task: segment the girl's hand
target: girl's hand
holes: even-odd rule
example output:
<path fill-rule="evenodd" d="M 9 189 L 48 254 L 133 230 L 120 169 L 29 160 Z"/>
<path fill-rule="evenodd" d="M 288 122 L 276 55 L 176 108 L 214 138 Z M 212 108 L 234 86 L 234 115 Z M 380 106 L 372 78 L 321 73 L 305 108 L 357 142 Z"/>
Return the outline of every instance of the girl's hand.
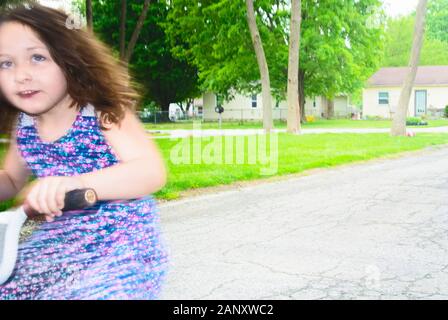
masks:
<path fill-rule="evenodd" d="M 26 202 L 35 210 L 45 215 L 46 220 L 49 222 L 53 221 L 55 216 L 61 216 L 62 212 L 61 210 L 64 206 L 65 194 L 70 191 L 84 188 L 83 182 L 80 178 L 75 176 L 69 177 L 65 177 L 48 177 L 37 180 L 32 187 L 26 198 Z"/>

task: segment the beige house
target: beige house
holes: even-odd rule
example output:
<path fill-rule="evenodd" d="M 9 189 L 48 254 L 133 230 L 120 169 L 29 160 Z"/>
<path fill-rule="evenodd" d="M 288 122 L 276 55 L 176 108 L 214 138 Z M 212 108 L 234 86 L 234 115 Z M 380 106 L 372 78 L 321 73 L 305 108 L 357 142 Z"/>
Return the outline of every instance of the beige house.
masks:
<path fill-rule="evenodd" d="M 262 120 L 263 111 L 261 94 L 246 96 L 239 94 L 235 94 L 233 100 L 221 102 L 224 110 L 221 116 L 223 120 Z M 215 120 L 219 119 L 219 114 L 214 110 L 218 104 L 217 96 L 211 92 L 206 92 L 203 96 L 203 106 L 202 111 L 204 120 Z M 323 113 L 326 112 L 324 107 L 326 100 L 322 97 L 306 98 L 305 109 L 306 115 L 313 115 L 316 117 L 322 117 Z M 334 113 L 335 117 L 344 117 L 350 115 L 351 111 L 349 107 L 347 96 L 339 96 L 334 99 Z M 285 100 L 277 101 L 273 96 L 272 100 L 273 106 L 273 120 L 279 119 L 286 120 L 287 116 L 287 103 Z"/>
<path fill-rule="evenodd" d="M 408 116 L 417 116 L 426 115 L 434 117 L 438 117 L 442 115 L 445 107 L 448 103 L 448 66 L 421 66 L 418 69 L 408 108 Z M 366 87 L 363 91 L 363 116 L 380 116 L 386 118 L 392 118 L 398 104 L 402 85 L 409 69 L 408 67 L 393 67 L 391 68 L 382 68 L 369 79 Z"/>

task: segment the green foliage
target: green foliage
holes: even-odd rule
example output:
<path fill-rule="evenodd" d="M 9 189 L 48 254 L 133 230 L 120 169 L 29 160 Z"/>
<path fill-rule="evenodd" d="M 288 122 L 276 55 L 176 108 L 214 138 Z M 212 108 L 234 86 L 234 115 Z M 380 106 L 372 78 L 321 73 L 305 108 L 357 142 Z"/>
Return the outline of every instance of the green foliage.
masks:
<path fill-rule="evenodd" d="M 252 91 L 261 86 L 258 82 L 259 76 L 257 64 L 245 16 L 246 11 L 244 1 L 225 0 L 206 0 L 199 3 L 188 0 L 173 0 L 168 17 L 168 22 L 164 25 L 167 33 L 172 40 L 174 54 L 179 57 L 184 57 L 198 67 L 203 90 L 210 90 L 222 94 L 227 98 L 232 96 L 231 87 L 241 91 Z M 260 32 L 266 49 L 269 44 L 265 37 L 268 33 L 261 28 Z M 277 78 L 271 70 L 271 79 Z M 284 46 L 280 46 L 278 50 L 284 50 Z M 269 61 L 271 55 L 267 53 Z M 283 58 L 283 65 L 287 62 Z"/>
<path fill-rule="evenodd" d="M 446 105 L 444 111 L 444 117 L 447 118 L 448 118 L 448 105 Z"/>
<path fill-rule="evenodd" d="M 304 83 L 306 96 L 323 95 L 331 97 L 338 93 L 359 91 L 364 81 L 378 66 L 381 49 L 383 20 L 379 0 L 341 1 L 321 1 L 317 6 L 315 0 L 302 0 L 302 14 L 300 66 L 305 75 Z M 260 91 L 260 76 L 246 20 L 246 10 L 244 1 L 224 0 L 209 0 L 198 2 L 187 0 L 173 0 L 165 29 L 170 38 L 179 44 L 173 48 L 177 56 L 185 57 L 198 67 L 203 90 L 210 90 L 225 95 L 227 99 L 232 96 L 232 89 L 242 92 Z M 289 26 L 289 0 L 258 0 L 253 3 L 270 73 L 272 92 L 277 97 L 283 97 L 286 91 L 288 58 Z"/>
<path fill-rule="evenodd" d="M 144 91 L 144 105 L 155 102 L 164 110 L 168 109 L 169 103 L 181 102 L 189 98 L 194 98 L 200 95 L 196 68 L 182 59 L 173 56 L 170 44 L 162 27 L 166 20 L 169 8 L 165 1 L 151 1 L 149 10 L 132 56 L 129 68 L 132 74 L 139 83 L 143 85 Z M 118 58 L 119 52 L 120 1 L 93 1 L 93 19 L 95 32 L 102 40 L 113 48 Z M 126 26 L 126 44 L 128 43 L 143 7 L 143 0 L 128 2 Z"/>
<path fill-rule="evenodd" d="M 365 119 L 369 121 L 384 121 L 385 119 L 385 118 L 380 116 L 374 115 L 375 116 L 370 115 L 366 115 L 368 116 L 365 116 Z"/>
<path fill-rule="evenodd" d="M 0 9 L 7 7 L 8 5 L 12 5 L 19 4 L 25 2 L 22 0 L 0 0 Z M 28 0 L 27 2 L 31 3 L 36 2 L 38 1 L 36 0 Z"/>
<path fill-rule="evenodd" d="M 379 57 L 381 56 L 384 21 L 384 14 L 380 8 L 381 2 L 373 1 L 342 1 L 320 2 L 317 7 L 314 1 L 303 1 L 302 16 L 302 33 L 300 57 L 300 68 L 305 70 L 305 90 L 306 96 L 324 95 L 329 98 L 333 98 L 337 93 L 355 93 L 360 91 L 365 81 L 379 66 Z"/>
<path fill-rule="evenodd" d="M 417 126 L 424 125 L 428 125 L 428 123 L 424 121 L 419 117 L 408 117 L 406 121 L 406 125 L 411 126 Z"/>
<path fill-rule="evenodd" d="M 412 43 L 414 20 L 414 16 L 407 16 L 405 17 L 400 17 L 395 19 L 389 18 L 387 22 L 385 43 L 384 56 L 382 63 L 382 66 L 386 67 L 399 66 L 408 66 Z"/>
<path fill-rule="evenodd" d="M 408 66 L 413 38 L 415 16 L 412 14 L 410 15 L 387 20 L 386 40 L 383 58 L 381 65 L 385 67 Z M 427 19 L 428 27 L 428 31 L 425 36 L 421 53 L 419 65 L 448 65 L 448 42 L 442 41 L 443 37 L 435 38 L 430 32 L 433 17 L 428 13 Z M 448 15 L 444 18 L 448 21 Z"/>
<path fill-rule="evenodd" d="M 431 0 L 428 2 L 427 21 L 427 25 L 428 37 L 432 39 L 436 39 L 444 42 L 448 42 L 448 0 Z"/>

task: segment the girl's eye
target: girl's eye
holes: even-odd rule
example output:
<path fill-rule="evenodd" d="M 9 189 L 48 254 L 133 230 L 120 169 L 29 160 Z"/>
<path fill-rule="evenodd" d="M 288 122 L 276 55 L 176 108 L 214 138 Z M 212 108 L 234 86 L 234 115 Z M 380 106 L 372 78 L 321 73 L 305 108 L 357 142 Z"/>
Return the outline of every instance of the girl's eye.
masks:
<path fill-rule="evenodd" d="M 46 58 L 41 55 L 37 54 L 35 54 L 32 56 L 35 61 L 40 62 L 46 60 Z"/>
<path fill-rule="evenodd" d="M 35 62 L 41 62 L 46 60 L 47 59 L 43 56 L 39 54 L 35 54 L 33 55 L 32 56 L 32 60 Z M 10 67 L 11 67 L 12 63 L 11 61 L 2 61 L 4 62 L 0 62 L 0 69 L 6 69 Z"/>
<path fill-rule="evenodd" d="M 4 62 L 0 62 L 0 67 L 1 69 L 5 69 L 11 66 L 11 62 L 9 61 L 2 61 Z"/>

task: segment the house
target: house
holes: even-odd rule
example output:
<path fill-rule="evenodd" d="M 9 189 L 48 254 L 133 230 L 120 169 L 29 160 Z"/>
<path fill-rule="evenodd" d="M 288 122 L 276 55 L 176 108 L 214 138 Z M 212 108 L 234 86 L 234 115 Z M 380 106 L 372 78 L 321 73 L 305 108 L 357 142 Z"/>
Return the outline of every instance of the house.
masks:
<path fill-rule="evenodd" d="M 222 120 L 263 120 L 262 94 L 256 94 L 248 96 L 240 94 L 235 94 L 233 99 L 229 101 L 223 101 L 221 104 L 225 111 L 221 114 Z M 203 120 L 218 120 L 220 115 L 214 110 L 218 104 L 218 100 L 217 95 L 211 92 L 207 92 L 203 94 Z M 306 98 L 305 109 L 305 114 L 317 117 L 322 117 L 326 112 L 326 99 L 322 97 Z M 345 117 L 350 115 L 353 109 L 349 107 L 348 96 L 337 96 L 334 100 L 334 113 L 335 117 Z M 278 101 L 272 96 L 273 111 L 272 116 L 274 120 L 287 120 L 287 100 Z"/>
<path fill-rule="evenodd" d="M 417 68 L 417 73 L 408 108 L 408 116 L 417 116 L 426 115 L 434 117 L 438 117 L 442 115 L 445 107 L 448 105 L 448 66 L 421 66 Z M 386 118 L 392 118 L 398 104 L 401 91 L 401 87 L 410 67 L 391 67 L 389 68 L 383 68 L 378 71 L 368 80 L 366 88 L 363 91 L 363 116 L 378 116 Z"/>

